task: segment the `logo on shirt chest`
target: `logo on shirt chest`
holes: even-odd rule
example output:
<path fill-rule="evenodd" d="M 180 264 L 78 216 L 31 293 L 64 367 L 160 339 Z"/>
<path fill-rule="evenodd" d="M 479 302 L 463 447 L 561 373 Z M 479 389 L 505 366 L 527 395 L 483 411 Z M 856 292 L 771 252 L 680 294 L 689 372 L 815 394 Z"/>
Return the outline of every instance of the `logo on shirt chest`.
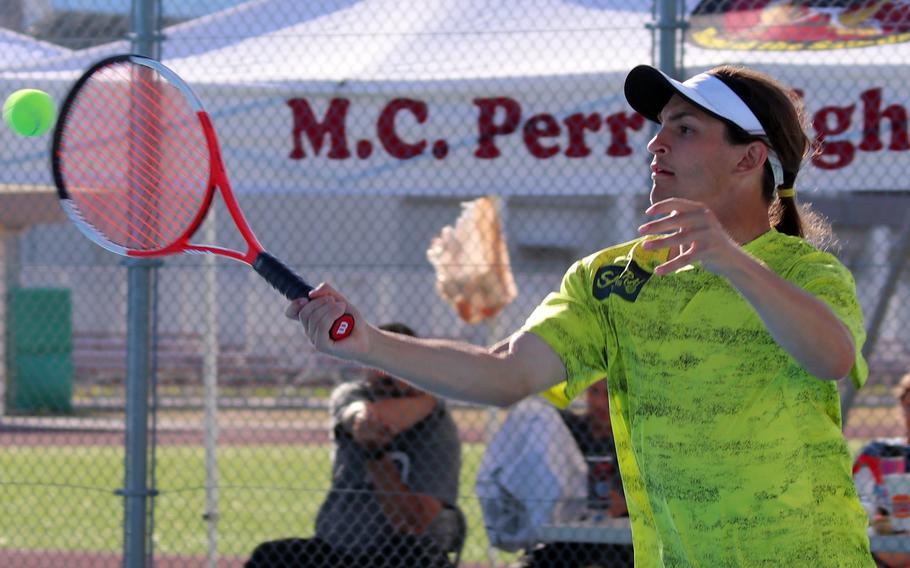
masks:
<path fill-rule="evenodd" d="M 595 273 L 592 294 L 598 300 L 606 300 L 612 293 L 630 302 L 635 301 L 644 285 L 652 275 L 640 267 L 633 260 L 626 265 L 609 265 L 602 267 Z"/>

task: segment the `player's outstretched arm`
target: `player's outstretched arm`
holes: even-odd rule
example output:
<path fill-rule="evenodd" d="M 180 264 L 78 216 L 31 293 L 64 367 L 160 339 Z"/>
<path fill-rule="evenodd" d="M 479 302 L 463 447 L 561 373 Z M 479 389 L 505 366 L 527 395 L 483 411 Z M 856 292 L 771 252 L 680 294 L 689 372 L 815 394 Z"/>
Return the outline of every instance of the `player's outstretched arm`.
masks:
<path fill-rule="evenodd" d="M 561 360 L 552 348 L 536 335 L 520 332 L 512 336 L 507 346 L 488 348 L 457 341 L 411 337 L 382 331 L 368 324 L 361 314 L 330 286 L 323 284 L 312 291 L 309 297 L 292 301 L 286 312 L 287 316 L 300 322 L 313 345 L 320 351 L 382 370 L 426 390 L 442 396 L 497 406 L 508 406 L 532 394 L 543 391 L 565 379 L 565 369 Z M 350 313 L 357 323 L 353 333 L 345 341 L 335 342 L 328 339 L 328 330 L 336 319 L 345 312 Z"/>

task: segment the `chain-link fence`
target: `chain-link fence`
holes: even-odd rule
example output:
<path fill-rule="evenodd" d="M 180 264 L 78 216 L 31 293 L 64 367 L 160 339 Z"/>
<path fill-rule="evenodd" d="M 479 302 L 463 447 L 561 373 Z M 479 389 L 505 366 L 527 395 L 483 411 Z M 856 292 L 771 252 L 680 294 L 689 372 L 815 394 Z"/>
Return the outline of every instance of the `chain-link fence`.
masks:
<path fill-rule="evenodd" d="M 910 224 L 907 64 L 910 59 L 910 2 L 850 2 L 535 0 L 496 2 L 489 0 L 201 0 L 157 3 L 120 0 L 0 1 L 0 76 L 4 96 L 21 88 L 43 89 L 59 103 L 89 64 L 113 54 L 148 50 L 188 81 L 213 118 L 231 182 L 250 225 L 265 247 L 312 281 L 326 280 L 348 295 L 372 323 L 403 322 L 422 336 L 455 338 L 490 346 L 516 329 L 577 258 L 636 236 L 650 185 L 646 145 L 653 127 L 626 104 L 621 87 L 628 69 L 645 62 L 684 77 L 722 63 L 743 63 L 768 72 L 801 92 L 819 150 L 799 178 L 800 199 L 830 217 L 839 240 L 838 254 L 854 273 L 866 318 L 870 379 L 860 391 L 843 391 L 845 430 L 852 451 L 878 472 L 899 447 L 869 441 L 908 435 L 895 387 L 910 367 L 907 262 Z M 64 219 L 50 175 L 49 135 L 24 138 L 4 128 L 0 204 L 0 566 L 112 566 L 124 563 L 125 550 L 140 550 L 160 566 L 240 566 L 253 555 L 322 554 L 327 541 L 348 555 L 323 565 L 357 565 L 364 554 L 399 560 L 402 566 L 435 566 L 443 556 L 465 567 L 515 563 L 542 542 L 536 566 L 627 565 L 629 535 L 612 448 L 593 392 L 566 416 L 530 401 L 508 411 L 435 400 L 313 351 L 296 324 L 284 318 L 285 300 L 243 264 L 194 254 L 137 264 L 94 246 Z M 463 202 L 492 195 L 518 295 L 500 311 L 489 309 L 470 324 L 440 294 L 427 252 L 436 236 L 464 213 Z M 488 488 L 490 461 L 520 447 L 528 473 L 514 474 L 545 492 L 533 498 L 538 528 L 496 526 L 518 502 Z M 194 239 L 243 248 L 227 208 L 219 201 Z M 371 425 L 383 416 L 386 451 L 354 452 Z M 143 388 L 127 387 L 137 354 L 151 353 Z M 521 443 L 502 432 L 528 432 L 524 419 L 547 424 L 546 433 Z M 894 506 L 885 496 L 868 494 L 869 512 Z M 130 327 L 148 314 L 147 337 Z M 885 538 L 874 546 L 902 547 Z M 124 499 L 142 504 L 124 512 Z M 904 521 L 892 515 L 892 532 Z"/>

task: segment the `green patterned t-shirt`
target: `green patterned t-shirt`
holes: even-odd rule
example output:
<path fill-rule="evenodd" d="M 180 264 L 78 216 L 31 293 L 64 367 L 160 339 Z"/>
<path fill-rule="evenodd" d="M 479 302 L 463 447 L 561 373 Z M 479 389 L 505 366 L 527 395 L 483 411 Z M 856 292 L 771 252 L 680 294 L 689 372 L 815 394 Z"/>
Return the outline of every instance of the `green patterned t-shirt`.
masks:
<path fill-rule="evenodd" d="M 843 436 L 837 383 L 812 377 L 774 341 L 756 312 L 725 279 L 693 265 L 664 276 L 652 275 L 654 267 L 666 260 L 667 251 L 643 251 L 640 239 L 601 251 L 578 262 L 566 273 L 559 292 L 550 294 L 532 314 L 523 328 L 541 337 L 563 358 L 568 380 L 543 394 L 556 404 L 565 404 L 594 382 L 608 376 L 613 428 L 632 526 L 636 567 L 672 566 L 729 567 L 737 566 L 842 567 L 873 566 L 866 529 L 867 522 L 853 486 L 849 453 Z M 824 301 L 850 330 L 856 345 L 856 362 L 849 377 L 858 388 L 868 374 L 861 350 L 865 335 L 852 275 L 833 255 L 821 252 L 803 240 L 771 230 L 744 246 L 744 250 L 777 274 Z"/>

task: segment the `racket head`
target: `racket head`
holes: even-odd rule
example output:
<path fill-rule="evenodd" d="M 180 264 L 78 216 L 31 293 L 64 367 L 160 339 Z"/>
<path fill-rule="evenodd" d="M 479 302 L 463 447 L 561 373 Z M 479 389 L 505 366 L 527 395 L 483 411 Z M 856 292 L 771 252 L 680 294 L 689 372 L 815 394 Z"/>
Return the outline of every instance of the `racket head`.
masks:
<path fill-rule="evenodd" d="M 201 123 L 202 104 L 187 84 L 159 61 L 135 55 L 117 55 L 97 62 L 78 79 L 63 102 L 54 132 L 51 153 L 51 163 L 54 180 L 63 209 L 83 234 L 102 247 L 124 256 L 160 256 L 183 251 L 192 235 L 201 224 L 212 201 L 215 189 L 210 142 Z"/>

